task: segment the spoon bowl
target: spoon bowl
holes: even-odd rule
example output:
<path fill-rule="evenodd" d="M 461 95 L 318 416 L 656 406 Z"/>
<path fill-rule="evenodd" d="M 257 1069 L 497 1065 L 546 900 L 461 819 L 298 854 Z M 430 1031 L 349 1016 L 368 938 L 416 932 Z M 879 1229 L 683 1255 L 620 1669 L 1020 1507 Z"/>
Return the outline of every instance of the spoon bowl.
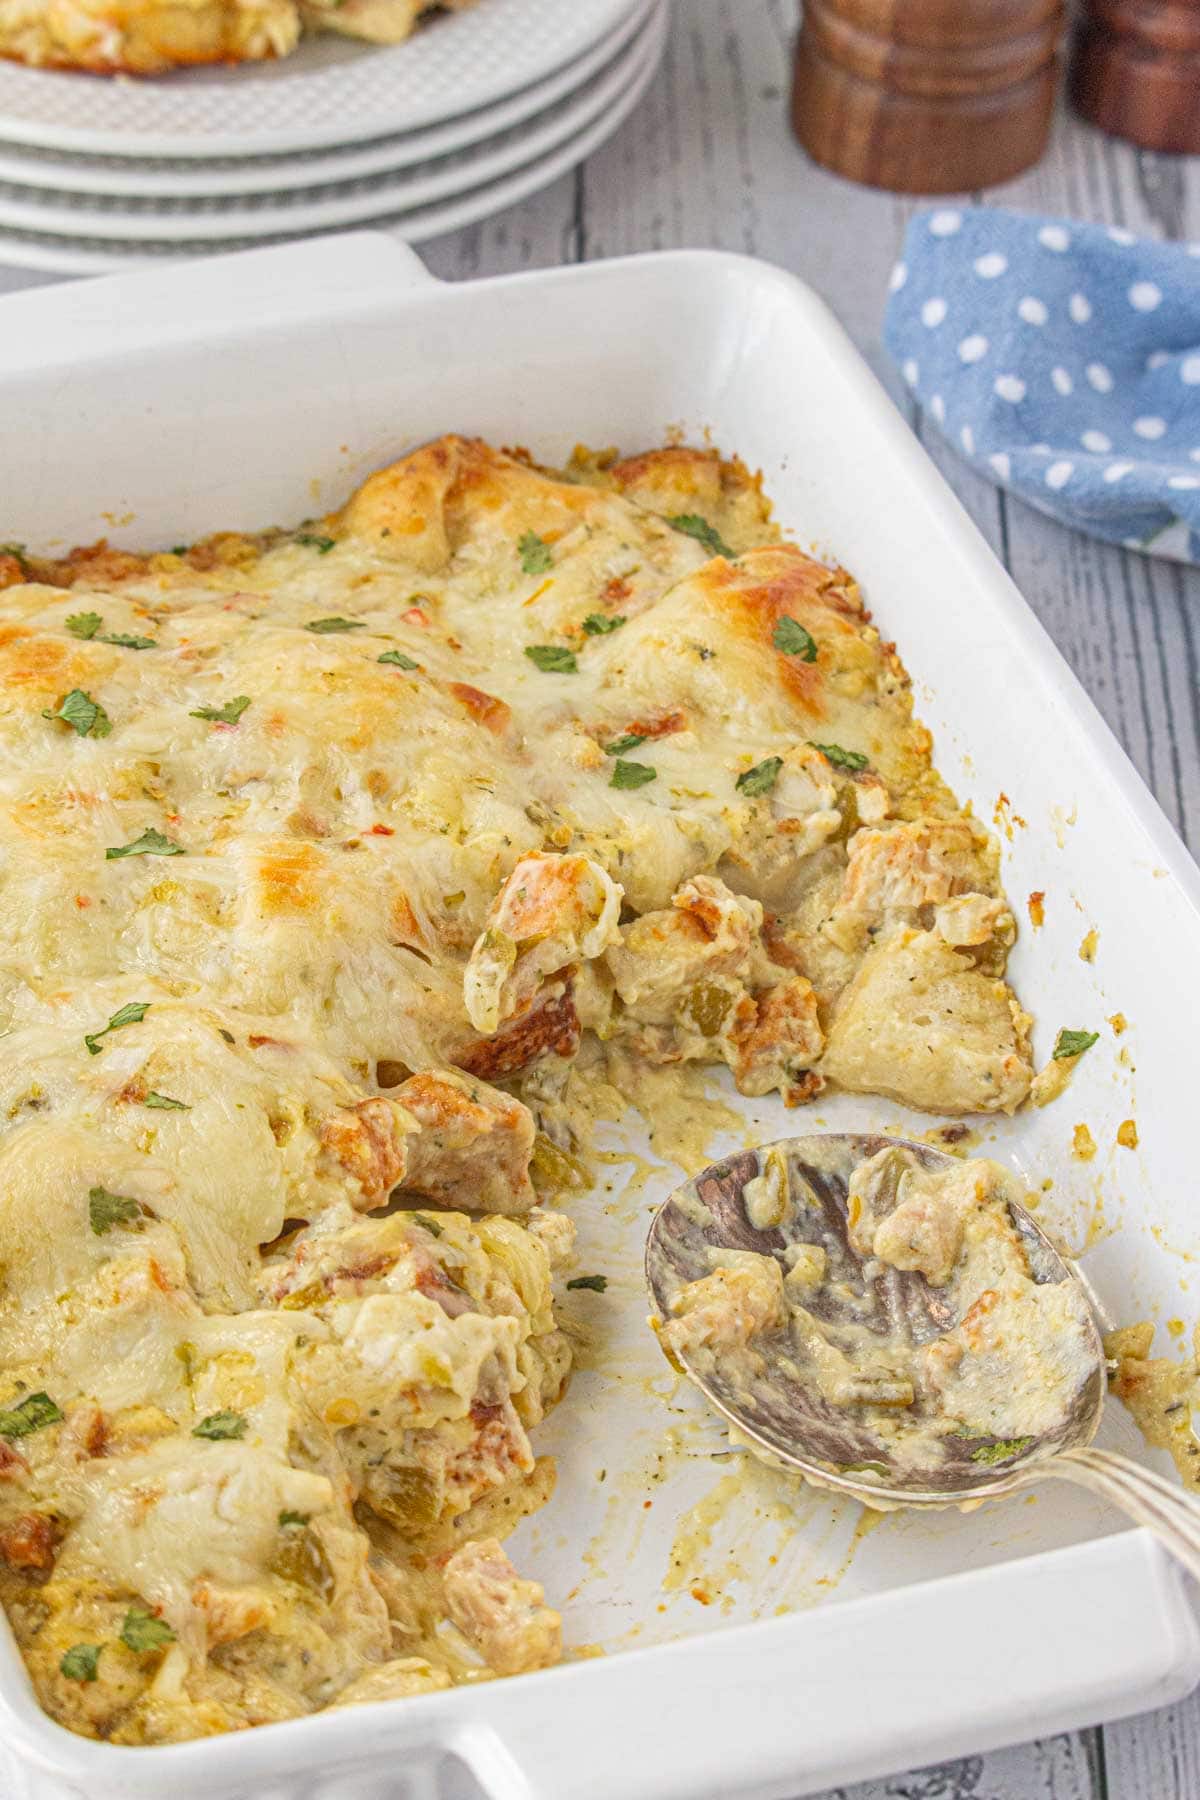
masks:
<path fill-rule="evenodd" d="M 655 1217 L 646 1246 L 646 1277 L 660 1320 L 671 1320 L 680 1289 L 712 1273 L 711 1250 L 754 1252 L 786 1264 L 791 1246 L 810 1245 L 825 1253 L 826 1275 L 804 1303 L 815 1320 L 833 1325 L 851 1320 L 873 1333 L 919 1346 L 931 1344 L 959 1323 L 943 1292 L 918 1272 L 865 1262 L 852 1242 L 847 1210 L 853 1170 L 883 1149 L 902 1148 L 930 1173 L 961 1166 L 957 1158 L 921 1142 L 874 1135 L 822 1133 L 782 1140 L 723 1159 L 675 1191 Z M 776 1463 L 875 1507 L 965 1505 L 1002 1495 L 1028 1482 L 1031 1466 L 1089 1446 L 1100 1420 L 1106 1387 L 1105 1355 L 1090 1299 L 1086 1299 L 1078 1383 L 1051 1429 L 1021 1441 L 996 1467 L 995 1439 L 954 1435 L 922 1440 L 921 1453 L 899 1457 L 872 1423 L 871 1409 L 834 1404 L 796 1363 L 786 1328 L 755 1339 L 752 1359 L 671 1352 L 746 1443 Z M 1009 1200 L 1009 1215 L 1037 1285 L 1083 1282 L 1026 1210 Z M 770 1167 L 787 1171 L 776 1224 L 757 1225 L 745 1190 Z"/>

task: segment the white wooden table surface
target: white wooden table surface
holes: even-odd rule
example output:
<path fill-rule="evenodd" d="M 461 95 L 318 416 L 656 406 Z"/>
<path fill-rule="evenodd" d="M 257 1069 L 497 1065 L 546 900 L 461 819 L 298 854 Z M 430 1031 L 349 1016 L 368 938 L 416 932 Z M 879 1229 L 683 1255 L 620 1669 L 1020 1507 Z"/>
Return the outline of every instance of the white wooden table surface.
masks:
<path fill-rule="evenodd" d="M 835 179 L 809 163 L 790 136 L 785 111 L 796 0 L 678 0 L 672 40 L 656 83 L 612 143 L 539 195 L 482 225 L 437 240 L 422 251 L 433 272 L 450 280 L 659 248 L 713 246 L 761 256 L 801 275 L 827 300 L 888 384 L 943 471 L 1055 638 L 1193 853 L 1200 851 L 1200 572 L 1116 550 L 1069 532 L 986 484 L 941 444 L 888 371 L 878 343 L 886 282 L 912 204 Z M 1200 1694 L 1173 1708 L 1138 1719 L 835 1792 L 837 1800 L 1200 1800 L 1200 1701 Z M 976 199 L 1114 223 L 1149 237 L 1200 239 L 1200 160 L 1140 154 L 1062 114 L 1045 162 L 1025 176 Z M 0 293 L 34 285 L 45 278 L 0 268 Z"/>

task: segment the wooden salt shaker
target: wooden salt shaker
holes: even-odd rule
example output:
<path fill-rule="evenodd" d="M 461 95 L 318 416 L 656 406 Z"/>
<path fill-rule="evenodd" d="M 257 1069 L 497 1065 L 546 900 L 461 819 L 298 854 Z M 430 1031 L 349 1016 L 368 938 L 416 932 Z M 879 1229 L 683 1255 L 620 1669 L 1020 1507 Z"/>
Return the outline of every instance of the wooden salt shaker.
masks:
<path fill-rule="evenodd" d="M 1096 125 L 1143 147 L 1159 151 L 1200 153 L 1200 0 L 1085 0 L 1071 68 L 1071 94 L 1077 108 Z"/>
<path fill-rule="evenodd" d="M 792 107 L 792 127 L 815 161 L 849 178 L 895 191 L 930 193 L 967 191 L 1004 181 L 1034 163 L 1044 151 L 1056 95 L 1064 11 L 1062 0 L 806 0 L 797 48 Z"/>

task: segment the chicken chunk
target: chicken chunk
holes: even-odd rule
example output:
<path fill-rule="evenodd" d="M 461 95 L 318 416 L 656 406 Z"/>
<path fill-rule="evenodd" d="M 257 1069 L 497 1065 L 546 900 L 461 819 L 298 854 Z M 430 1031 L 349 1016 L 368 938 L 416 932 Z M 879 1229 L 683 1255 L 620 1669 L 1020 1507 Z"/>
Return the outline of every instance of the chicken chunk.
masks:
<path fill-rule="evenodd" d="M 544 1591 L 538 1583 L 520 1578 L 496 1538 L 472 1540 L 450 1558 L 443 1571 L 443 1584 L 449 1616 L 480 1653 L 488 1667 L 503 1676 L 551 1666 L 561 1657 L 561 1615 L 544 1605 Z"/>
<path fill-rule="evenodd" d="M 821 1069 L 830 1081 L 849 1091 L 882 1093 L 923 1111 L 942 1113 L 1013 1111 L 1028 1091 L 1032 1076 L 1028 1038 L 1029 1021 L 1003 982 L 981 974 L 963 954 L 952 949 L 935 933 L 903 931 L 872 947 L 836 1005 Z"/>
<path fill-rule="evenodd" d="M 791 1103 L 812 1098 L 825 1083 L 810 1067 L 820 1056 L 825 1043 L 818 1019 L 817 1002 L 811 983 L 799 975 L 753 996 L 753 1021 L 735 1022 L 725 1049 L 739 1092 L 755 1097 L 779 1089 Z"/>
<path fill-rule="evenodd" d="M 405 1111 L 392 1100 L 383 1097 L 366 1099 L 338 1110 L 323 1122 L 320 1135 L 322 1146 L 353 1181 L 358 1189 L 355 1204 L 368 1211 L 386 1204 L 389 1194 L 405 1174 L 412 1124 Z"/>
<path fill-rule="evenodd" d="M 901 1271 L 920 1271 L 934 1287 L 948 1282 L 962 1252 L 966 1212 L 978 1204 L 977 1183 L 973 1175 L 951 1180 L 943 1170 L 930 1175 L 910 1151 L 889 1146 L 857 1168 L 846 1208 L 851 1246 L 864 1258 L 871 1256 Z"/>
<path fill-rule="evenodd" d="M 952 1207 L 936 1197 L 918 1193 L 901 1201 L 876 1229 L 873 1241 L 874 1256 L 897 1270 L 921 1272 L 932 1286 L 942 1286 L 948 1281 L 962 1248 L 963 1232 L 961 1219 Z"/>
<path fill-rule="evenodd" d="M 524 1213 L 534 1204 L 535 1196 L 528 1172 L 535 1134 L 532 1116 L 520 1102 L 478 1078 L 452 1071 L 432 1071 L 413 1076 L 396 1090 L 396 1097 L 421 1128 L 409 1142 L 404 1184 L 436 1200 L 489 1212 Z"/>
<path fill-rule="evenodd" d="M 974 893 L 991 882 L 976 834 L 968 819 L 924 820 L 857 831 L 851 839 L 842 891 L 826 931 L 845 949 L 859 948 L 880 927 L 931 923 L 927 910 L 939 906 L 955 896 Z"/>
<path fill-rule="evenodd" d="M 503 1023 L 528 1011 L 545 979 L 575 962 L 595 958 L 615 939 L 623 892 L 597 864 L 584 855 L 555 855 L 537 852 L 520 859 L 492 905 L 484 929 L 472 949 L 464 978 L 464 999 L 474 1028 L 490 1035 Z"/>
<path fill-rule="evenodd" d="M 698 995 L 700 986 L 728 976 L 738 981 L 749 972 L 752 951 L 763 919 L 760 903 L 735 894 L 718 878 L 700 875 L 683 884 L 673 897 L 671 909 L 647 913 L 620 931 L 619 941 L 608 950 L 605 958 L 626 1011 L 639 1021 L 659 1025 L 673 1022 L 682 1000 Z"/>
<path fill-rule="evenodd" d="M 442 1691 L 453 1685 L 449 1673 L 420 1657 L 406 1657 L 391 1660 L 371 1669 L 346 1687 L 331 1704 L 334 1708 L 405 1698 L 418 1694 Z"/>
<path fill-rule="evenodd" d="M 669 1346 L 683 1356 L 702 1348 L 726 1351 L 743 1347 L 762 1331 L 779 1328 L 788 1320 L 781 1267 L 774 1258 L 747 1252 L 723 1252 L 721 1265 L 709 1275 L 687 1284 L 673 1300 L 673 1316 L 661 1333 Z"/>
<path fill-rule="evenodd" d="M 938 906 L 935 916 L 935 928 L 945 941 L 953 947 L 977 947 L 997 938 L 1010 944 L 1016 931 L 1010 910 L 1005 900 L 976 893 L 969 893 L 951 898 Z"/>

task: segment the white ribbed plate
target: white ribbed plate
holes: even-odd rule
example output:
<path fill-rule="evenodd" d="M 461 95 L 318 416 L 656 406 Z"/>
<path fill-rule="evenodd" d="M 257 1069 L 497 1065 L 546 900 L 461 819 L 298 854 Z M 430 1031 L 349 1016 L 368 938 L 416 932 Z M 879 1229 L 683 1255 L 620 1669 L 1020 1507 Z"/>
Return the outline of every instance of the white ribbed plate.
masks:
<path fill-rule="evenodd" d="M 636 10 L 636 0 L 479 0 L 464 12 L 433 18 L 401 46 L 377 48 L 330 35 L 312 38 L 282 61 L 188 70 L 153 78 L 112 78 L 0 64 L 0 138 L 60 150 L 118 156 L 231 157 L 302 151 L 354 143 L 444 122 L 526 90 L 588 51 Z"/>
<path fill-rule="evenodd" d="M 438 125 L 353 146 L 279 156 L 175 160 L 167 158 L 104 157 L 46 150 L 0 140 L 0 181 L 22 187 L 121 198 L 204 198 L 281 192 L 356 179 L 446 157 L 504 133 L 567 98 L 605 69 L 643 26 L 658 0 L 636 0 L 635 9 L 585 54 L 540 82 L 501 102 Z"/>
<path fill-rule="evenodd" d="M 0 225 L 24 231 L 90 236 L 123 244 L 151 241 L 202 247 L 239 238 L 270 238 L 349 225 L 418 209 L 472 191 L 526 166 L 579 139 L 596 121 L 604 119 L 659 59 L 665 37 L 666 12 L 658 3 L 642 31 L 598 78 L 585 84 L 582 91 L 482 146 L 408 169 L 339 184 L 237 199 L 143 201 L 54 193 L 0 183 Z"/>
<path fill-rule="evenodd" d="M 391 230 L 406 242 L 415 243 L 464 227 L 515 204 L 562 175 L 597 149 L 619 126 L 640 100 L 655 73 L 659 52 L 655 53 L 612 109 L 559 149 L 508 175 L 447 201 L 398 214 L 387 213 L 372 219 L 370 223 Z M 59 274 L 80 275 L 104 274 L 218 253 L 263 247 L 264 243 L 289 241 L 287 237 L 264 239 L 242 237 L 194 245 L 162 240 L 122 243 L 86 236 L 0 229 L 0 262 Z"/>

